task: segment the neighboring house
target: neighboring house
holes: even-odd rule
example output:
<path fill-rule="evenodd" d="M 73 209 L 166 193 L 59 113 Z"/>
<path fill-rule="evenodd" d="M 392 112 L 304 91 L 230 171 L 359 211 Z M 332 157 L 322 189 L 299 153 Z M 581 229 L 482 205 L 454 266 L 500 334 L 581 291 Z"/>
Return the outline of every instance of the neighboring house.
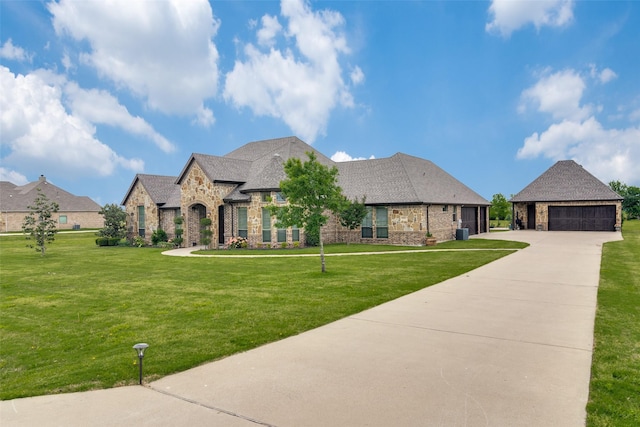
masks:
<path fill-rule="evenodd" d="M 7 181 L 0 182 L 0 230 L 4 232 L 11 231 L 21 231 L 24 218 L 32 211 L 27 207 L 33 205 L 39 189 L 52 202 L 58 203 L 60 209 L 54 215 L 59 230 L 79 228 L 102 228 L 104 224 L 104 218 L 100 213 L 102 207 L 86 196 L 76 196 L 48 182 L 42 174 L 38 180 L 25 185 L 19 186 Z"/>
<path fill-rule="evenodd" d="M 180 187 L 174 183 L 178 177 L 157 175 L 137 174 L 134 179 L 122 203 L 127 214 L 128 238 L 138 235 L 149 239 L 153 232 L 159 228 L 165 231 L 170 235 L 174 235 L 175 229 L 174 218 L 180 215 Z"/>
<path fill-rule="evenodd" d="M 139 227 L 140 211 L 144 214 L 146 228 L 160 226 L 165 227 L 163 218 L 182 214 L 184 218 L 184 243 L 189 246 L 200 243 L 200 219 L 207 217 L 212 219 L 213 243 L 224 244 L 232 237 L 246 237 L 251 247 L 276 247 L 304 242 L 304 230 L 296 228 L 278 229 L 267 208 L 272 203 L 287 203 L 279 189 L 280 182 L 285 179 L 284 164 L 290 158 L 308 159 L 306 153 L 313 151 L 320 163 L 339 169 L 338 184 L 349 199 L 366 197 L 368 213 L 361 227 L 352 231 L 341 226 L 333 215 L 323 230 L 323 239 L 326 243 L 345 242 L 380 243 L 417 245 L 424 244 L 426 232 L 430 232 L 439 240 L 455 239 L 455 230 L 461 225 L 473 234 L 488 232 L 488 210 L 490 203 L 430 161 L 400 153 L 388 158 L 336 163 L 295 136 L 249 143 L 223 156 L 192 154 L 177 178 L 146 175 L 137 175 L 123 201 L 133 230 Z M 149 237 L 145 229 L 138 233 Z M 173 201 L 179 193 L 179 202 Z M 157 196 L 152 188 L 158 188 Z"/>
<path fill-rule="evenodd" d="M 522 228 L 548 231 L 614 231 L 620 229 L 622 221 L 622 197 L 615 192 L 608 186 L 596 178 L 573 160 L 564 160 L 556 163 L 510 200 L 513 204 L 514 214 L 514 222 L 519 218 Z"/>

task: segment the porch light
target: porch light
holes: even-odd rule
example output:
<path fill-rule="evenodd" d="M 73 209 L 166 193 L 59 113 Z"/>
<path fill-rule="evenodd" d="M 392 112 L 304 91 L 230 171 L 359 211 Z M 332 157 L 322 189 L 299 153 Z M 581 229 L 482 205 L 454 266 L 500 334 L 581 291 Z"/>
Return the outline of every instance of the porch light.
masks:
<path fill-rule="evenodd" d="M 139 360 L 139 384 L 142 385 L 142 366 L 145 348 L 146 349 L 150 346 L 146 343 L 138 343 L 133 346 L 133 347 L 137 352 Z"/>

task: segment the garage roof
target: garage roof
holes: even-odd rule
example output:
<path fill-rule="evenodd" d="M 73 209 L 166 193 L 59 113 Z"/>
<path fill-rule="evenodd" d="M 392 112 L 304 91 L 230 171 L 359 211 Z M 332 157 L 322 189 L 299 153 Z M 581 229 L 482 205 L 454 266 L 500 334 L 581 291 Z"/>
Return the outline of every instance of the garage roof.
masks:
<path fill-rule="evenodd" d="M 573 160 L 564 160 L 556 163 L 511 199 L 510 202 L 579 201 L 603 201 L 622 200 L 623 198 Z"/>

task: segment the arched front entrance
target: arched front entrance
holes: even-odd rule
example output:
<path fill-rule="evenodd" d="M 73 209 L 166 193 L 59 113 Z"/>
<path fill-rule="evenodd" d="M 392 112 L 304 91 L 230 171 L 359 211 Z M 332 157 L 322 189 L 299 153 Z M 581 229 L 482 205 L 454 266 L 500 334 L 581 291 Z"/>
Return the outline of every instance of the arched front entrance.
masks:
<path fill-rule="evenodd" d="M 186 222 L 186 233 L 185 246 L 195 246 L 200 244 L 200 220 L 207 217 L 207 210 L 205 205 L 197 203 L 188 208 Z"/>

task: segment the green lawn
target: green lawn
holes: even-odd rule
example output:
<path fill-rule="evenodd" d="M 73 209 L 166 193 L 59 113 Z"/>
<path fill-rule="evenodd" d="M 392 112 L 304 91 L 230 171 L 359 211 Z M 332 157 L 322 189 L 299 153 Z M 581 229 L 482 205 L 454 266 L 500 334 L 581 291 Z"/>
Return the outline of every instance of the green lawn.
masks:
<path fill-rule="evenodd" d="M 508 254 L 510 251 L 490 251 L 406 253 L 351 257 L 332 257 L 327 259 L 327 273 L 321 274 L 318 258 L 182 258 L 162 256 L 160 248 L 96 247 L 93 234 L 59 234 L 44 258 L 25 246 L 25 240 L 20 236 L 0 237 L 0 399 L 112 387 L 137 383 L 137 358 L 132 347 L 137 341 L 150 343 L 145 358 L 145 381 L 151 380 L 316 327 L 463 273 Z M 509 243 L 470 240 L 444 243 L 439 248 L 503 247 Z M 343 249 L 327 246 L 328 253 Z M 349 245 L 349 250 L 358 250 L 356 245 Z M 525 244 L 508 244 L 523 248 Z"/>
<path fill-rule="evenodd" d="M 640 426 L 640 220 L 625 221 L 623 228 L 624 241 L 606 243 L 603 252 L 595 328 L 595 340 L 590 389 L 590 398 L 587 407 L 587 425 L 592 427 L 615 426 Z"/>

